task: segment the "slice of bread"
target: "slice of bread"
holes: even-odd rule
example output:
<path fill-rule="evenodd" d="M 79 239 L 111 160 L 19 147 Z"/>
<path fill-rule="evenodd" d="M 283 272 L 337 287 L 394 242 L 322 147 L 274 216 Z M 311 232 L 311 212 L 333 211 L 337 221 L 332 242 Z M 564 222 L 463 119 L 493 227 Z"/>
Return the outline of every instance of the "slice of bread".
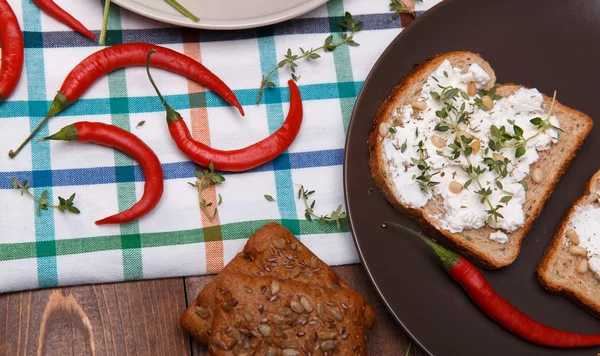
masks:
<path fill-rule="evenodd" d="M 435 195 L 420 209 L 403 203 L 393 181 L 389 163 L 385 158 L 383 140 L 379 133 L 379 125 L 384 122 L 389 123 L 398 118 L 397 113 L 398 109 L 413 102 L 419 98 L 422 87 L 430 76 L 445 60 L 449 60 L 453 67 L 466 72 L 472 63 L 478 64 L 491 78 L 484 88 L 489 89 L 495 85 L 496 77 L 490 65 L 478 55 L 470 52 L 451 52 L 433 58 L 418 66 L 395 87 L 377 112 L 369 138 L 370 166 L 372 177 L 384 196 L 397 210 L 418 221 L 423 229 L 444 244 L 454 249 L 480 266 L 491 269 L 498 268 L 511 264 L 516 258 L 520 251 L 521 242 L 537 218 L 559 179 L 591 130 L 593 123 L 589 117 L 578 111 L 565 106 L 556 101 L 552 113 L 558 118 L 561 130 L 559 139 L 549 150 L 539 151 L 539 160 L 531 165 L 529 172 L 533 172 L 536 167 L 543 167 L 545 178 L 540 184 L 533 183 L 530 173 L 525 180 L 528 186 L 523 207 L 525 217 L 523 226 L 508 234 L 508 241 L 503 244 L 490 240 L 490 233 L 498 230 L 487 226 L 477 229 L 466 229 L 456 234 L 440 228 L 436 218 L 445 211 L 444 202 L 440 195 Z M 507 84 L 501 86 L 496 90 L 496 94 L 503 97 L 509 97 L 523 86 Z M 553 99 L 543 94 L 543 109 L 548 112 Z"/>
<path fill-rule="evenodd" d="M 540 283 L 548 290 L 555 293 L 564 295 L 587 310 L 600 318 L 600 280 L 596 278 L 590 269 L 583 273 L 577 273 L 577 264 L 584 258 L 572 255 L 569 251 L 569 247 L 573 244 L 566 238 L 566 232 L 569 227 L 569 222 L 576 212 L 576 209 L 587 206 L 600 207 L 600 171 L 597 171 L 585 187 L 584 196 L 577 200 L 563 220 L 552 241 L 549 245 L 538 267 L 537 273 Z M 579 235 L 579 239 L 584 239 L 588 237 Z"/>

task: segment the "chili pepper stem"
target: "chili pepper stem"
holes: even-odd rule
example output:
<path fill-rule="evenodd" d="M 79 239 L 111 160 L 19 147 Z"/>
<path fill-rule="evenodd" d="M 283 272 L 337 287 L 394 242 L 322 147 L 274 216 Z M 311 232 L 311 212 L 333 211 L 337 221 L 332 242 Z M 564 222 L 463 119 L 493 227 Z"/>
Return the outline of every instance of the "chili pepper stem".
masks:
<path fill-rule="evenodd" d="M 99 42 L 100 45 L 104 45 L 107 31 L 107 26 L 109 13 L 110 5 L 111 0 L 105 0 L 105 4 L 103 16 L 103 20 L 101 32 Z"/>
<path fill-rule="evenodd" d="M 388 225 L 401 229 L 409 233 L 418 237 L 426 243 L 430 247 L 431 247 L 441 260 L 442 264 L 446 270 L 450 270 L 451 267 L 458 263 L 461 256 L 449 250 L 437 243 L 433 241 L 425 235 L 417 231 L 396 223 L 385 221 L 387 222 L 383 222 L 381 226 L 384 228 Z"/>
<path fill-rule="evenodd" d="M 68 107 L 72 104 L 70 100 L 63 94 L 59 92 L 56 96 L 46 116 L 36 127 L 30 134 L 21 144 L 16 150 L 10 150 L 8 154 L 10 158 L 15 158 L 29 141 L 41 130 L 48 121 L 48 120 Z M 43 139 L 39 141 L 43 141 Z"/>
<path fill-rule="evenodd" d="M 40 139 L 40 141 L 53 140 L 74 141 L 78 139 L 78 130 L 72 125 L 68 125 L 59 131 L 54 134 L 44 138 Z"/>
<path fill-rule="evenodd" d="M 146 69 L 148 77 L 159 98 L 161 102 L 165 108 L 167 113 L 167 123 L 171 123 L 171 122 L 179 120 L 182 116 L 173 109 L 172 109 L 163 97 L 154 81 L 152 76 L 150 72 L 150 59 L 152 54 L 156 53 L 156 50 L 152 49 L 148 53 L 146 64 Z"/>
<path fill-rule="evenodd" d="M 188 10 L 176 0 L 166 0 L 167 2 L 181 13 L 190 19 L 195 22 L 199 22 L 201 20 L 200 19 Z"/>

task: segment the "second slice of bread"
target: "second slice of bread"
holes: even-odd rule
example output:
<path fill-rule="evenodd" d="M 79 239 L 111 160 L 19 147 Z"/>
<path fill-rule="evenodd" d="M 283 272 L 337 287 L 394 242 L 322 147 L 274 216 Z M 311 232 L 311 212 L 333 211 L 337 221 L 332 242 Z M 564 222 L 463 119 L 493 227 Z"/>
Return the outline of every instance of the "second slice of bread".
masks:
<path fill-rule="evenodd" d="M 593 274 L 591 269 L 584 273 L 577 273 L 576 266 L 581 257 L 573 256 L 568 250 L 569 246 L 565 243 L 566 239 L 565 235 L 570 219 L 575 213 L 577 207 L 590 206 L 599 207 L 600 171 L 598 171 L 586 185 L 584 195 L 576 201 L 563 220 L 552 241 L 549 245 L 538 267 L 537 274 L 540 282 L 548 291 L 564 295 L 600 318 L 600 281 Z"/>
<path fill-rule="evenodd" d="M 397 210 L 419 222 L 423 229 L 441 242 L 456 250 L 481 266 L 487 268 L 498 268 L 508 265 L 514 261 L 519 253 L 522 241 L 541 211 L 559 179 L 591 130 L 593 122 L 587 115 L 563 105 L 556 101 L 552 113 L 559 119 L 561 131 L 559 141 L 548 150 L 539 152 L 539 160 L 530 167 L 530 173 L 537 167 L 543 167 L 545 178 L 542 183 L 534 184 L 528 175 L 526 179 L 529 188 L 526 192 L 526 201 L 523 207 L 525 222 L 522 227 L 508 234 L 509 238 L 505 244 L 500 244 L 489 239 L 490 234 L 496 230 L 486 226 L 479 229 L 467 229 L 457 234 L 437 227 L 435 216 L 444 211 L 442 198 L 434 196 L 423 208 L 414 208 L 403 203 L 400 198 L 400 193 L 396 190 L 389 167 L 384 157 L 382 140 L 378 132 L 379 125 L 383 122 L 391 122 L 397 109 L 418 99 L 423 85 L 429 77 L 444 60 L 448 59 L 454 68 L 460 68 L 464 73 L 472 63 L 476 63 L 487 72 L 491 79 L 485 88 L 491 88 L 495 83 L 495 75 L 490 65 L 478 55 L 470 52 L 450 52 L 431 59 L 419 66 L 394 88 L 387 100 L 383 103 L 377 113 L 369 139 L 370 163 L 371 173 L 377 185 L 385 197 Z M 507 97 L 524 87 L 515 84 L 506 84 L 497 88 L 496 95 Z M 543 109 L 548 112 L 553 99 L 543 94 Z"/>

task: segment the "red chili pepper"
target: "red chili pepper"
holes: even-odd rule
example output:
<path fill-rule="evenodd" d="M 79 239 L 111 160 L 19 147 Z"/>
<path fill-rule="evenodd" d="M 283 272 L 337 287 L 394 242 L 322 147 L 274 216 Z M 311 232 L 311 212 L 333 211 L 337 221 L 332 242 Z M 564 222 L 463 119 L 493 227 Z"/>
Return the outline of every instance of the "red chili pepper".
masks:
<path fill-rule="evenodd" d="M 129 43 L 106 48 L 95 53 L 86 58 L 70 72 L 55 98 L 47 115 L 16 150 L 8 152 L 10 157 L 14 158 L 21 150 L 45 124 L 48 120 L 71 105 L 99 78 L 115 70 L 127 67 L 145 65 L 147 53 L 153 49 L 157 50 L 156 56 L 152 58 L 151 66 L 167 70 L 182 75 L 199 83 L 218 94 L 229 103 L 237 108 L 242 115 L 244 115 L 243 109 L 235 95 L 226 84 L 202 64 L 185 55 L 167 48 L 146 43 Z"/>
<path fill-rule="evenodd" d="M 600 335 L 588 335 L 573 333 L 557 329 L 538 322 L 524 314 L 495 292 L 475 266 L 459 255 L 434 242 L 424 235 L 416 231 L 395 223 L 385 222 L 382 226 L 390 225 L 404 230 L 419 237 L 433 249 L 440 258 L 444 267 L 456 281 L 460 283 L 467 293 L 480 308 L 492 319 L 512 333 L 535 344 L 558 348 L 590 347 L 600 345 Z"/>
<path fill-rule="evenodd" d="M 82 24 L 76 19 L 67 12 L 57 5 L 54 1 L 50 0 L 32 0 L 43 12 L 49 15 L 58 21 L 68 26 L 74 30 L 87 37 L 93 40 L 97 37 L 90 31 Z"/>
<path fill-rule="evenodd" d="M 193 161 L 201 166 L 208 167 L 210 163 L 214 163 L 214 168 L 218 170 L 236 172 L 248 170 L 257 167 L 274 159 L 287 149 L 295 139 L 300 129 L 303 116 L 302 100 L 298 87 L 291 79 L 288 83 L 290 90 L 290 106 L 288 115 L 282 126 L 270 136 L 252 145 L 239 149 L 227 151 L 215 149 L 193 139 L 187 126 L 181 115 L 170 107 L 162 96 L 153 80 L 147 64 L 147 72 L 150 80 L 167 112 L 167 118 L 170 134 L 180 150 Z M 148 54 L 148 64 L 153 53 L 151 50 Z"/>
<path fill-rule="evenodd" d="M 21 30 L 17 19 L 12 9 L 6 0 L 0 0 L 0 42 L 2 46 L 2 55 L 0 69 L 0 103 L 2 103 L 13 91 L 17 85 L 22 72 L 24 59 L 24 44 Z"/>
<path fill-rule="evenodd" d="M 162 167 L 158 158 L 151 148 L 135 135 L 118 127 L 102 123 L 84 122 L 78 122 L 65 127 L 55 134 L 45 138 L 42 140 L 61 140 L 87 142 L 91 142 L 106 146 L 115 148 L 125 153 L 139 163 L 144 173 L 145 179 L 144 192 L 140 200 L 129 209 L 95 222 L 97 225 L 126 223 L 144 216 L 156 206 L 162 196 L 164 183 Z"/>

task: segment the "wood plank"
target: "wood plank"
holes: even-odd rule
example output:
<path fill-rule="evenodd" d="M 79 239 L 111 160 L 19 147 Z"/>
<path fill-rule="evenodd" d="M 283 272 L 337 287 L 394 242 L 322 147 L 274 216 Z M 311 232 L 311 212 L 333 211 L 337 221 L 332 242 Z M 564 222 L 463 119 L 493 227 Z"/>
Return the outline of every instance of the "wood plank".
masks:
<path fill-rule="evenodd" d="M 361 265 L 351 265 L 349 266 L 334 267 L 335 272 L 350 285 L 359 292 L 363 294 L 368 301 L 377 312 L 377 321 L 373 329 L 369 334 L 368 351 L 367 355 L 405 356 L 410 340 L 401 328 L 395 321 L 382 302 L 371 283 L 364 269 Z M 200 291 L 213 277 L 211 276 L 203 276 L 199 277 L 191 277 L 185 278 L 186 282 L 186 289 L 188 304 L 196 298 Z M 202 356 L 207 355 L 206 348 L 192 340 L 192 354 L 195 356 Z M 419 356 L 424 356 L 427 354 L 413 345 L 408 355 Z"/>
<path fill-rule="evenodd" d="M 180 278 L 171 279 L 50 289 L 7 294 L 0 296 L 0 355 L 39 355 L 56 356 L 71 355 L 75 356 L 96 355 L 191 355 L 189 337 L 183 333 L 178 322 L 181 311 L 185 308 L 184 280 Z"/>

